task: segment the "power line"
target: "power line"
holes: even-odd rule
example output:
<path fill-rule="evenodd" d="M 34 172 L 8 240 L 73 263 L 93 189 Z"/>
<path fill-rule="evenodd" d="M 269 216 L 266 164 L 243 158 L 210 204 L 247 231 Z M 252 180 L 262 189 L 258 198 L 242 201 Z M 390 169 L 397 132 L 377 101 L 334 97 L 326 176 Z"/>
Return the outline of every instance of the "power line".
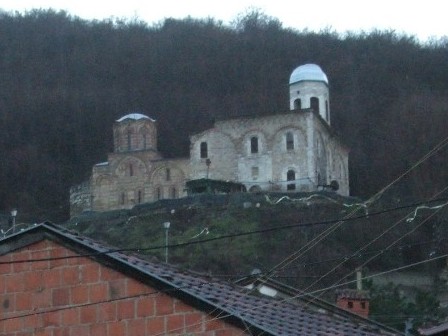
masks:
<path fill-rule="evenodd" d="M 448 205 L 446 202 L 442 207 L 435 207 L 435 211 L 432 213 L 420 223 L 411 230 L 405 233 L 405 234 L 394 241 L 385 248 L 386 251 L 405 237 L 409 235 L 429 220 L 439 212 L 444 206 Z M 384 231 L 378 236 L 360 249 L 356 252 L 362 251 L 366 247 L 370 245 L 392 229 L 393 228 L 398 225 L 409 216 L 405 216 L 392 225 L 392 226 Z M 305 289 L 305 291 L 310 288 L 316 284 L 322 279 L 329 275 L 343 264 L 346 262 L 342 261 L 325 274 L 319 279 L 314 282 Z M 384 252 L 382 251 L 371 257 L 360 266 L 357 268 L 361 268 L 366 265 Z M 334 283 L 337 284 L 345 278 L 349 276 L 354 274 L 357 270 L 354 270 Z M 434 196 L 435 197 L 439 195 L 445 191 L 448 187 L 448 185 Z M 415 218 L 414 214 L 413 220 Z"/>
<path fill-rule="evenodd" d="M 410 264 L 399 267 L 385 271 L 362 277 L 361 280 L 369 279 L 398 271 L 405 269 L 410 268 L 429 262 L 435 261 L 444 258 L 448 257 L 448 253 L 444 255 L 424 260 Z M 275 301 L 276 304 L 280 302 L 286 302 L 306 296 L 311 296 L 315 294 L 319 294 L 321 292 L 326 291 L 355 283 L 358 280 L 352 280 L 346 282 L 310 292 L 308 293 L 301 293 L 294 296 Z M 268 306 L 272 304 L 270 301 L 269 303 L 251 307 L 247 309 L 240 312 L 240 314 L 249 312 L 250 311 Z M 213 320 L 218 320 L 232 315 L 230 314 L 222 317 L 216 318 Z M 193 327 L 199 324 L 193 324 L 186 327 Z M 169 330 L 170 333 L 178 329 Z M 157 334 L 153 336 L 164 335 L 162 334 Z"/>
<path fill-rule="evenodd" d="M 441 198 L 428 201 L 411 204 L 387 209 L 371 213 L 349 218 L 315 222 L 290 224 L 286 225 L 232 234 L 224 235 L 221 236 L 193 241 L 189 241 L 181 243 L 148 247 L 137 247 L 117 249 L 110 249 L 106 251 L 83 254 L 82 255 L 58 257 L 29 259 L 25 260 L 7 261 L 0 262 L 0 265 L 5 264 L 9 264 L 31 262 L 37 262 L 64 259 L 85 257 L 102 255 L 117 252 L 140 252 L 156 250 L 168 248 L 177 248 L 206 243 L 221 240 L 258 234 L 294 228 L 308 227 L 334 224 L 332 223 L 347 222 L 372 217 L 408 208 L 413 208 L 420 205 L 434 203 L 448 200 L 448 198 Z"/>
<path fill-rule="evenodd" d="M 198 284 L 183 286 L 160 290 L 129 296 L 127 296 L 94 302 L 67 306 L 50 309 L 39 311 L 34 311 L 29 313 L 6 317 L 4 318 L 0 318 L 0 322 L 31 316 L 57 312 L 72 309 L 80 308 L 93 305 L 131 299 L 164 293 L 168 293 L 190 288 L 216 283 L 216 281 L 205 281 Z M 362 280 L 369 279 L 416 266 L 448 257 L 448 253 L 440 256 L 423 260 L 413 263 L 395 268 L 385 271 L 362 277 Z M 357 280 L 352 280 L 340 284 L 334 285 L 308 293 L 301 293 L 297 295 L 280 300 L 275 300 L 275 303 L 286 302 L 306 296 L 310 296 L 330 289 L 334 289 L 340 287 L 355 283 Z M 245 313 L 249 311 L 261 308 L 271 304 L 271 302 L 257 306 L 255 305 L 238 313 Z M 227 317 L 234 316 L 233 314 L 226 314 L 214 318 L 208 321 L 220 320 Z M 190 328 L 199 324 L 193 324 L 185 327 Z M 177 328 L 169 331 L 171 332 L 177 330 Z M 163 334 L 158 334 L 154 336 L 162 335 Z M 248 277 L 252 275 L 247 275 Z"/>
<path fill-rule="evenodd" d="M 345 222 L 342 220 L 333 225 L 306 244 L 301 248 L 291 254 L 286 258 L 271 269 L 271 274 L 264 279 L 269 279 L 269 276 L 277 272 L 302 256 L 314 247 L 324 239 L 332 233 Z M 383 188 L 364 203 L 365 207 L 375 202 L 391 187 L 409 173 L 448 144 L 448 137 L 446 137 L 435 146 L 427 153 L 409 168 L 395 179 Z M 345 215 L 344 220 L 353 217 L 356 212 L 360 209 L 360 205 L 352 211 L 346 216 Z"/>
<path fill-rule="evenodd" d="M 415 212 L 411 212 L 406 215 L 397 221 L 391 226 L 385 230 L 379 235 L 357 250 L 354 254 L 358 253 L 362 251 L 367 247 L 374 243 L 401 223 L 403 222 L 407 223 L 406 219 L 409 219 L 409 215 Z M 384 250 L 386 250 L 391 247 L 396 243 L 403 239 L 405 237 L 413 232 L 419 227 L 425 223 L 442 209 L 442 207 L 437 207 L 435 211 L 430 216 L 425 219 L 411 230 L 407 232 L 403 235 L 387 246 Z M 334 267 L 324 275 L 318 280 L 309 286 L 309 288 L 311 287 L 330 274 L 346 262 L 344 260 Z M 383 250 L 378 253 L 367 261 L 363 263 L 360 267 L 362 267 L 383 253 Z M 347 276 L 354 274 L 357 271 L 353 271 Z M 448 187 L 445 187 L 442 192 L 448 188 Z M 448 203 L 445 203 L 444 205 L 445 207 Z"/>
<path fill-rule="evenodd" d="M 410 243 L 389 248 L 385 248 L 376 250 L 367 251 L 364 253 L 353 253 L 345 255 L 339 257 L 316 261 L 314 262 L 302 263 L 295 265 L 294 270 L 298 267 L 306 267 L 320 264 L 325 263 L 333 262 L 342 260 L 347 262 L 351 259 L 359 258 L 373 254 L 378 253 L 382 253 L 393 252 L 393 250 L 398 249 L 409 248 L 443 241 L 448 239 L 448 238 L 440 238 L 422 242 L 414 243 Z M 247 275 L 228 274 L 214 274 L 213 277 L 222 278 L 243 278 Z M 296 276 L 278 275 L 274 275 L 273 278 L 316 278 L 319 276 Z M 257 275 L 267 274 L 269 271 L 257 273 Z M 288 268 L 283 269 L 288 271 Z M 347 276 L 343 277 L 346 278 Z"/>

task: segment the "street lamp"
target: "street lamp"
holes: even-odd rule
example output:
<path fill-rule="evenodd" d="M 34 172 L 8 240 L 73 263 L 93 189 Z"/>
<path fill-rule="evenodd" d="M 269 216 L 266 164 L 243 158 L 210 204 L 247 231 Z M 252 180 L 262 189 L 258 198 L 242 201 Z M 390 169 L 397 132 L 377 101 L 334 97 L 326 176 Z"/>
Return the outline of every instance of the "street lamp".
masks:
<path fill-rule="evenodd" d="M 17 213 L 17 209 L 13 209 L 11 210 L 12 222 L 12 230 L 14 234 L 15 232 L 16 219 Z"/>
<path fill-rule="evenodd" d="M 170 227 L 170 222 L 165 222 L 164 221 L 163 226 L 165 230 L 165 263 L 168 263 L 168 231 Z"/>
<path fill-rule="evenodd" d="M 208 179 L 209 177 L 209 170 L 211 163 L 211 161 L 208 157 L 206 160 L 207 172 L 206 178 Z"/>

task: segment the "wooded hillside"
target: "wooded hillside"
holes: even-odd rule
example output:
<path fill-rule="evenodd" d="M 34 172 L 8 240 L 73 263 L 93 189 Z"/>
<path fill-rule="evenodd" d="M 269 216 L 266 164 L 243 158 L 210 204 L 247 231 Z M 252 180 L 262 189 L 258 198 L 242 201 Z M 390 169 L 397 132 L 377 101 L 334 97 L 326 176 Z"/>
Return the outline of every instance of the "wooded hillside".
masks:
<path fill-rule="evenodd" d="M 155 26 L 149 26 L 141 22 L 84 21 L 62 12 L 36 11 L 25 15 L 0 13 L 0 209 L 6 213 L 13 207 L 19 208 L 19 219 L 23 221 L 64 220 L 68 218 L 68 191 L 70 186 L 83 181 L 90 175 L 92 165 L 105 160 L 106 154 L 112 150 L 112 125 L 114 120 L 125 114 L 140 111 L 159 121 L 159 148 L 166 157 L 188 156 L 189 135 L 209 127 L 214 120 L 243 115 L 258 115 L 284 112 L 288 109 L 288 79 L 293 68 L 305 63 L 318 63 L 329 77 L 333 126 L 350 149 L 350 182 L 353 196 L 369 197 L 403 173 L 448 135 L 448 41 L 442 40 L 425 45 L 418 44 L 414 38 L 381 31 L 342 37 L 331 31 L 316 33 L 284 29 L 279 21 L 257 12 L 241 16 L 231 28 L 213 20 L 168 19 Z M 396 200 L 424 200 L 441 191 L 448 180 L 448 151 L 444 148 L 421 164 L 391 189 L 385 197 Z"/>

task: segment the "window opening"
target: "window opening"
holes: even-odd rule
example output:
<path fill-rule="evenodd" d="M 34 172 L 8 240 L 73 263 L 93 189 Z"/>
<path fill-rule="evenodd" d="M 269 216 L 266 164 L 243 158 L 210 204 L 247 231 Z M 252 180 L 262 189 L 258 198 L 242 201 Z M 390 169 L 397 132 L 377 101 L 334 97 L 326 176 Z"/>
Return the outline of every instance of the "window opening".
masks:
<path fill-rule="evenodd" d="M 287 173 L 287 180 L 288 182 L 295 181 L 296 177 L 295 176 L 295 171 L 293 170 L 288 170 Z M 296 188 L 296 187 L 295 183 L 288 183 L 287 186 L 287 190 L 295 190 Z"/>
<path fill-rule="evenodd" d="M 166 168 L 166 181 L 170 181 L 171 179 L 170 168 Z"/>
<path fill-rule="evenodd" d="M 259 149 L 258 142 L 258 137 L 254 136 L 252 137 L 251 137 L 250 141 L 251 149 L 251 153 L 258 153 Z"/>
<path fill-rule="evenodd" d="M 259 175 L 259 167 L 252 167 L 251 170 L 252 179 L 255 180 L 257 180 Z"/>
<path fill-rule="evenodd" d="M 296 99 L 294 102 L 294 109 L 299 109 L 299 111 L 302 107 L 301 106 L 301 99 Z"/>
<path fill-rule="evenodd" d="M 255 192 L 253 193 L 257 192 L 260 192 L 261 190 L 262 189 L 258 186 L 252 186 L 251 188 L 250 186 L 249 192 Z"/>
<path fill-rule="evenodd" d="M 132 133 L 133 132 L 129 131 L 127 133 L 127 148 L 129 152 L 132 148 L 131 143 L 132 137 Z"/>
<path fill-rule="evenodd" d="M 134 176 L 134 173 L 133 164 L 131 164 L 133 163 L 129 164 L 129 176 Z"/>
<path fill-rule="evenodd" d="M 125 203 L 125 194 L 123 191 L 121 194 L 121 205 L 124 205 Z"/>
<path fill-rule="evenodd" d="M 138 190 L 138 202 L 139 204 L 142 203 L 143 198 L 142 195 L 142 191 L 140 190 Z"/>
<path fill-rule="evenodd" d="M 319 112 L 319 99 L 316 97 L 311 97 L 310 102 L 311 107 L 315 112 Z"/>
<path fill-rule="evenodd" d="M 294 150 L 294 141 L 293 134 L 291 132 L 287 132 L 286 135 L 286 149 L 289 150 Z"/>
<path fill-rule="evenodd" d="M 143 134 L 143 149 L 146 149 L 147 145 L 147 135 L 145 134 Z"/>
<path fill-rule="evenodd" d="M 200 147 L 200 158 L 207 158 L 208 156 L 208 147 L 207 142 L 201 142 Z"/>
<path fill-rule="evenodd" d="M 177 195 L 176 188 L 174 187 L 172 187 L 171 192 L 171 198 L 174 199 L 175 199 Z"/>

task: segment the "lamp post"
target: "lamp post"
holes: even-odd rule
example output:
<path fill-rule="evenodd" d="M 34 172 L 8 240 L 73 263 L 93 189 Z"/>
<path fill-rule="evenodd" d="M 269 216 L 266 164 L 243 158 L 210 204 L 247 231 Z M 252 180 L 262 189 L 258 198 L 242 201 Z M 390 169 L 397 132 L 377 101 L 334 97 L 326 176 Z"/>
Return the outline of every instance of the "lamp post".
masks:
<path fill-rule="evenodd" d="M 15 229 L 16 223 L 17 209 L 13 209 L 11 210 L 12 222 L 12 230 L 14 234 L 16 230 Z"/>
<path fill-rule="evenodd" d="M 208 179 L 209 177 L 209 170 L 211 163 L 211 161 L 208 157 L 206 160 L 207 172 L 206 178 Z"/>
<path fill-rule="evenodd" d="M 170 222 L 165 222 L 164 221 L 163 226 L 165 230 L 165 263 L 168 263 L 168 233 L 170 226 Z"/>

